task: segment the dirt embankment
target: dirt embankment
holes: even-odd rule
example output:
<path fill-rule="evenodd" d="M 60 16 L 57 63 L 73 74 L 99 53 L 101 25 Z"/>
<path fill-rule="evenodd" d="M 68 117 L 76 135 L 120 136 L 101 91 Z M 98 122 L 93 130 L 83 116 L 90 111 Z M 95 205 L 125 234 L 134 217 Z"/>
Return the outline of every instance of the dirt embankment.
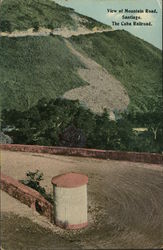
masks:
<path fill-rule="evenodd" d="M 65 40 L 68 47 L 75 56 L 79 57 L 81 61 L 86 67 L 86 69 L 78 68 L 78 73 L 82 79 L 88 83 L 89 85 L 73 89 L 65 93 L 63 97 L 74 100 L 78 99 L 94 112 L 99 113 L 103 112 L 103 109 L 106 108 L 110 112 L 114 110 L 114 109 L 119 110 L 125 110 L 129 103 L 129 98 L 127 92 L 121 83 L 117 80 L 105 69 L 94 61 L 83 54 L 76 50 L 72 47 L 71 43 Z"/>

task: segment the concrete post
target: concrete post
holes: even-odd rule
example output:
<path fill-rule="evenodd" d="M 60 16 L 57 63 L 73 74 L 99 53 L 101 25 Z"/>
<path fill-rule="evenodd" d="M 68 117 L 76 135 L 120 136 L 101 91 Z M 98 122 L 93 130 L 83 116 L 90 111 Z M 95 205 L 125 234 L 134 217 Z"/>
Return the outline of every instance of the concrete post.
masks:
<path fill-rule="evenodd" d="M 87 189 L 88 177 L 82 174 L 74 173 L 68 173 L 66 174 L 60 175 L 52 178 L 53 189 L 54 203 L 54 218 L 55 224 L 63 228 L 68 229 L 77 229 L 85 227 L 88 225 L 87 216 Z"/>

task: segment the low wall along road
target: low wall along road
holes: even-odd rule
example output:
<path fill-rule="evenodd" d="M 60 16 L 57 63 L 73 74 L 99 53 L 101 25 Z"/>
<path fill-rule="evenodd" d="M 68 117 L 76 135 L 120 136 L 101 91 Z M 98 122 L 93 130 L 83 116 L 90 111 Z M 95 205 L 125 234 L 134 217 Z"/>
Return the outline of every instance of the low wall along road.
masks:
<path fill-rule="evenodd" d="M 52 218 L 53 210 L 53 206 L 41 195 L 36 191 L 33 189 L 22 184 L 18 181 L 12 178 L 1 173 L 0 184 L 0 188 L 11 196 L 17 199 L 21 202 L 25 204 L 38 212 L 42 215 L 46 217 L 52 222 L 53 222 L 53 216 Z"/>
<path fill-rule="evenodd" d="M 78 148 L 54 147 L 44 146 L 28 145 L 8 144 L 0 144 L 0 149 L 6 150 L 17 151 L 25 152 L 42 153 L 54 154 L 59 155 L 74 156 L 91 157 L 105 159 L 118 160 L 122 160 L 136 162 L 141 162 L 155 164 L 162 164 L 163 162 L 163 154 L 152 153 L 148 153 L 128 152 L 118 151 L 104 150 L 92 149 Z"/>

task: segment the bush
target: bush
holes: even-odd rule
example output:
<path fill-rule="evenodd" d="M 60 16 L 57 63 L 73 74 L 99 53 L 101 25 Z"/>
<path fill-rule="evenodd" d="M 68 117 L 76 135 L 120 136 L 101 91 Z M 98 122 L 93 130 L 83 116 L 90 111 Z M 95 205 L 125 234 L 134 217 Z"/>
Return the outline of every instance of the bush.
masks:
<path fill-rule="evenodd" d="M 11 23 L 7 20 L 2 20 L 0 23 L 0 30 L 3 32 L 7 31 L 9 32 L 13 31 L 11 29 Z"/>
<path fill-rule="evenodd" d="M 20 180 L 21 183 L 31 188 L 36 190 L 37 191 L 47 200 L 52 204 L 53 204 L 53 202 L 52 195 L 47 193 L 46 192 L 45 188 L 41 187 L 40 185 L 40 181 L 43 180 L 43 173 L 38 170 L 37 170 L 34 172 L 28 171 L 26 174 L 27 178 L 24 180 Z"/>
<path fill-rule="evenodd" d="M 33 30 L 34 32 L 38 32 L 39 28 L 39 22 L 35 22 L 33 25 Z"/>

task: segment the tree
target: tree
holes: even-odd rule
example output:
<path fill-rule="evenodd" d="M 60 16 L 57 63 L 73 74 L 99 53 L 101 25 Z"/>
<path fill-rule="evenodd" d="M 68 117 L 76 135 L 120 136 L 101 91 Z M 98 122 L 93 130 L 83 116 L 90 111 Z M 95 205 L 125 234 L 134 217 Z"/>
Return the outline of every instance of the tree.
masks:
<path fill-rule="evenodd" d="M 86 143 L 86 139 L 84 134 L 82 130 L 81 129 L 77 129 L 73 124 L 69 126 L 62 132 L 64 133 L 60 134 L 60 139 L 59 144 L 60 146 L 73 147 L 85 147 Z"/>
<path fill-rule="evenodd" d="M 2 20 L 0 23 L 0 30 L 3 32 L 12 32 L 12 29 L 10 21 L 6 20 Z"/>
<path fill-rule="evenodd" d="M 33 31 L 36 32 L 39 30 L 39 22 L 37 21 L 33 23 Z"/>

